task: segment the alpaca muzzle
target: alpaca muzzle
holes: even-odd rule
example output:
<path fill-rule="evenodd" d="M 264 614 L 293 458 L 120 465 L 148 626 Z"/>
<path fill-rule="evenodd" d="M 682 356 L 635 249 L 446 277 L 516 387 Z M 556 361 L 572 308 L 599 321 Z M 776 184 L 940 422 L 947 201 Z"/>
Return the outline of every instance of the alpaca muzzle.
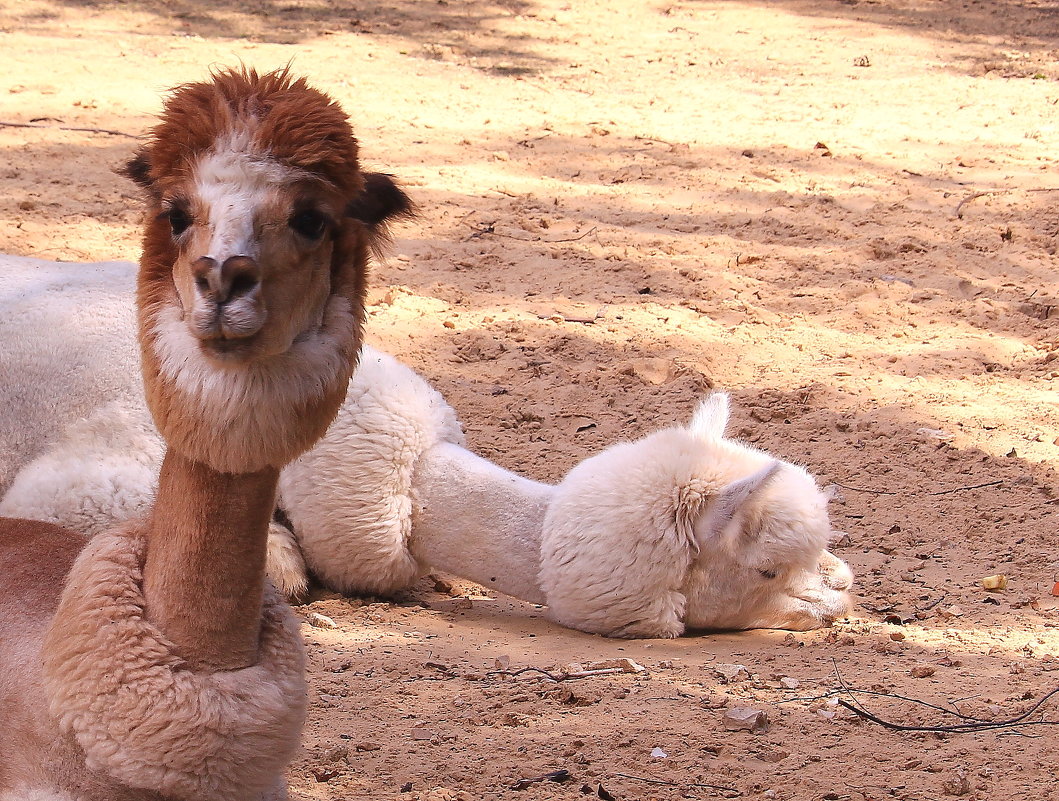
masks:
<path fill-rule="evenodd" d="M 252 337 L 260 331 L 266 318 L 262 297 L 261 271 L 257 262 L 249 256 L 230 256 L 220 263 L 214 258 L 204 255 L 193 262 L 191 269 L 195 289 L 194 308 L 191 327 L 194 335 L 213 350 L 228 352 L 238 343 Z"/>

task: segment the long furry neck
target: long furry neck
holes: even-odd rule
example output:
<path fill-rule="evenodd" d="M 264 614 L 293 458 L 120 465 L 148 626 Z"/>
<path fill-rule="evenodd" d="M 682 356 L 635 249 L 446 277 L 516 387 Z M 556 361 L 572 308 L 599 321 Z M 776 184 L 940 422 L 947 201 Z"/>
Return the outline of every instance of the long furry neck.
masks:
<path fill-rule="evenodd" d="M 420 456 L 413 482 L 416 505 L 410 548 L 418 561 L 531 603 L 543 604 L 545 600 L 538 581 L 542 524 L 555 487 L 524 478 L 502 468 L 455 444 L 445 443 L 434 447 Z"/>
<path fill-rule="evenodd" d="M 278 471 L 270 466 L 254 473 L 223 474 L 170 449 L 163 460 L 155 504 L 147 524 L 147 550 L 144 568 L 144 593 L 148 618 L 173 642 L 176 650 L 194 669 L 233 670 L 257 663 L 263 594 L 268 526 L 273 512 Z"/>

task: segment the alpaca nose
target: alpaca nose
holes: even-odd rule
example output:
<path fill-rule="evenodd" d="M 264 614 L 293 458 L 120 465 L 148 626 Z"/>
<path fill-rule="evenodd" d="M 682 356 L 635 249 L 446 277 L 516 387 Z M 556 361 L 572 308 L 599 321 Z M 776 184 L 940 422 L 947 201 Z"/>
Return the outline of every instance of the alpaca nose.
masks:
<path fill-rule="evenodd" d="M 261 278 L 260 268 L 255 260 L 249 257 L 240 255 L 228 257 L 220 266 L 214 258 L 204 256 L 199 258 L 192 264 L 192 272 L 197 290 L 201 296 L 220 305 L 247 295 L 259 286 Z"/>

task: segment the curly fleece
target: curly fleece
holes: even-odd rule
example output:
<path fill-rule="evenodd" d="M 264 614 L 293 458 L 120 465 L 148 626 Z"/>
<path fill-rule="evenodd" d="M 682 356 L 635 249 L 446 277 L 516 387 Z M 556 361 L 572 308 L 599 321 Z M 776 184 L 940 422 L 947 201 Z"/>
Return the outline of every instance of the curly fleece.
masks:
<path fill-rule="evenodd" d="M 79 557 L 71 571 L 44 645 L 44 682 L 51 713 L 65 733 L 71 733 L 84 751 L 88 768 L 104 771 L 123 784 L 190 801 L 248 801 L 274 797 L 285 767 L 297 748 L 306 706 L 304 648 L 293 613 L 270 586 L 264 599 L 259 664 L 240 670 L 208 673 L 191 671 L 160 630 L 146 619 L 141 581 L 146 542 L 137 525 L 130 525 L 94 538 Z"/>

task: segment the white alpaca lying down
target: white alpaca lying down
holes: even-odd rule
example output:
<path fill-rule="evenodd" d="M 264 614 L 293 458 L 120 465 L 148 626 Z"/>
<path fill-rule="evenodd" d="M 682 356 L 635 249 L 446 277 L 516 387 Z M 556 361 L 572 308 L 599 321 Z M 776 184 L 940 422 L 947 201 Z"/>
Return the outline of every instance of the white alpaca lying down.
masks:
<path fill-rule="evenodd" d="M 616 445 L 577 465 L 556 487 L 523 478 L 469 452 L 453 409 L 420 376 L 384 353 L 365 347 L 340 414 L 321 442 L 281 472 L 279 503 L 295 532 L 273 525 L 269 572 L 288 593 L 305 588 L 305 565 L 323 584 L 342 592 L 384 594 L 400 590 L 431 568 L 456 574 L 530 602 L 547 604 L 554 620 L 569 627 L 618 637 L 675 637 L 687 629 L 816 628 L 847 614 L 852 576 L 844 563 L 825 550 L 831 535 L 824 495 L 804 469 L 723 437 L 729 411 L 727 395 L 715 392 L 702 403 L 689 426 L 662 430 L 635 442 Z M 33 385 L 7 380 L 0 384 L 0 493 L 0 514 L 39 518 L 91 533 L 144 510 L 151 496 L 162 445 L 141 402 L 129 298 L 134 267 L 122 264 L 72 265 L 0 256 L 0 336 L 11 345 L 2 357 L 4 375 L 33 375 Z M 67 313 L 79 315 L 73 331 L 65 322 Z M 80 391 L 79 404 L 69 400 L 70 390 Z M 97 314 L 84 314 L 88 302 Z"/>

